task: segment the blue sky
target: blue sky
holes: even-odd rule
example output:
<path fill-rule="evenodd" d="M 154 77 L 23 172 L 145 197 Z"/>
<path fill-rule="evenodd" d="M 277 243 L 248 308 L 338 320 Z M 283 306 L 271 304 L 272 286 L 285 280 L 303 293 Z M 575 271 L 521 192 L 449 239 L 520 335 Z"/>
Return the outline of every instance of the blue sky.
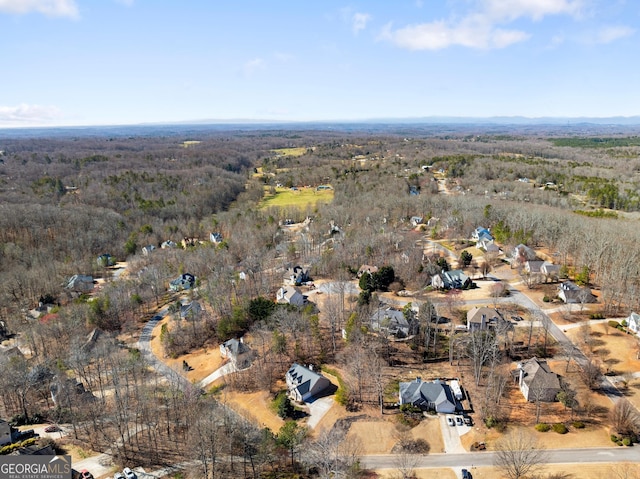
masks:
<path fill-rule="evenodd" d="M 402 0 L 320 1 L 268 0 L 0 0 L 0 56 L 4 70 L 0 76 L 0 126 L 83 125 L 129 124 L 210 119 L 231 120 L 240 119 L 297 121 L 454 116 L 490 117 L 506 115 L 579 117 L 631 116 L 640 114 L 640 0 Z"/>

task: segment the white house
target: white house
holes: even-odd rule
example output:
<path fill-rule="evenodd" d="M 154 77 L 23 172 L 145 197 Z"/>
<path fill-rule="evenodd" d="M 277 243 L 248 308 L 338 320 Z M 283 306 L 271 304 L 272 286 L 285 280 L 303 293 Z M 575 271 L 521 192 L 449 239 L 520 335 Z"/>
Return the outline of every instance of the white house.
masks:
<path fill-rule="evenodd" d="M 632 331 L 637 334 L 640 334 L 640 315 L 634 312 L 633 311 L 627 319 L 626 317 L 627 326 L 630 331 Z"/>
<path fill-rule="evenodd" d="M 294 363 L 286 373 L 285 378 L 290 397 L 296 401 L 301 402 L 311 402 L 316 399 L 327 393 L 332 384 L 328 379 L 309 368 Z"/>

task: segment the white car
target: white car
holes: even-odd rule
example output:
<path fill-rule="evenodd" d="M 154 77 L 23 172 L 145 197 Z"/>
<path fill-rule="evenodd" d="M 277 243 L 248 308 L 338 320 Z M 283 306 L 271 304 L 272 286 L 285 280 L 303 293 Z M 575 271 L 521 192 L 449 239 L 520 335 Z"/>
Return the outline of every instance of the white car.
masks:
<path fill-rule="evenodd" d="M 124 476 L 125 474 L 126 479 L 136 479 L 136 475 L 130 468 L 126 467 L 123 470 Z"/>
<path fill-rule="evenodd" d="M 449 426 L 455 426 L 455 423 L 453 417 L 449 416 L 447 416 L 447 422 Z"/>

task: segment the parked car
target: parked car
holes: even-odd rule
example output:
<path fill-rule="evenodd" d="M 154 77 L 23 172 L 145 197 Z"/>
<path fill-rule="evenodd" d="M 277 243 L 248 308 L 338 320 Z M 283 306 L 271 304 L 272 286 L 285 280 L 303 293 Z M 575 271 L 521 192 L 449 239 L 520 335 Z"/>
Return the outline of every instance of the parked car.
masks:
<path fill-rule="evenodd" d="M 83 479 L 94 479 L 93 475 L 87 470 L 86 469 L 82 469 L 80 472 L 80 478 Z"/>
<path fill-rule="evenodd" d="M 463 422 L 462 417 L 458 416 L 456 416 L 456 423 L 458 426 L 462 426 L 463 424 Z"/>
<path fill-rule="evenodd" d="M 120 472 L 116 472 L 114 475 L 114 479 L 126 479 L 124 475 Z"/>
<path fill-rule="evenodd" d="M 126 479 L 136 479 L 136 475 L 130 468 L 126 467 L 123 470 L 123 472 L 126 477 Z"/>
<path fill-rule="evenodd" d="M 472 426 L 473 424 L 471 417 L 467 416 L 463 416 L 463 418 L 464 424 L 468 426 Z"/>
<path fill-rule="evenodd" d="M 449 416 L 447 416 L 447 422 L 449 426 L 455 426 L 455 423 L 453 417 Z"/>
<path fill-rule="evenodd" d="M 466 469 L 462 469 L 462 479 L 472 479 L 472 476 L 470 472 Z"/>
<path fill-rule="evenodd" d="M 60 427 L 59 427 L 56 425 L 51 425 L 46 427 L 45 427 L 44 431 L 48 433 L 57 432 L 61 431 Z"/>
<path fill-rule="evenodd" d="M 524 319 L 520 316 L 511 316 L 511 319 L 518 322 L 518 321 L 522 321 Z"/>

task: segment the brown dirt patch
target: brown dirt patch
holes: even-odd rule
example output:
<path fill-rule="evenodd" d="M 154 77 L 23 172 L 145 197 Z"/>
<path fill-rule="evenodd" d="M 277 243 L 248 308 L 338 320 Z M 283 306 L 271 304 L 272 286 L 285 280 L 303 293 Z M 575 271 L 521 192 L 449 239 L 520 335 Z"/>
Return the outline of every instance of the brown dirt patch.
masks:
<path fill-rule="evenodd" d="M 434 468 L 432 469 L 419 469 L 415 470 L 415 477 L 418 479 L 431 479 L 435 478 L 442 479 L 457 479 L 455 472 L 449 468 Z M 379 478 L 390 479 L 399 477 L 397 471 L 393 470 L 385 470 L 383 471 L 378 471 Z M 474 474 L 474 478 L 476 477 Z"/>
<path fill-rule="evenodd" d="M 170 319 L 166 317 L 157 324 L 152 333 L 151 345 L 151 349 L 154 355 L 159 358 L 167 365 L 187 378 L 190 382 L 195 383 L 199 382 L 220 367 L 225 361 L 221 356 L 217 345 L 213 345 L 195 350 L 185 355 L 180 356 L 176 358 L 170 358 L 164 357 L 164 352 L 160 338 L 161 325 L 167 323 Z M 188 372 L 183 371 L 182 366 L 184 360 L 194 369 Z"/>
<path fill-rule="evenodd" d="M 269 393 L 265 391 L 259 391 L 251 393 L 243 393 L 224 389 L 218 397 L 218 400 L 230 407 L 244 417 L 260 427 L 267 427 L 276 434 L 285 422 L 270 409 L 271 397 Z"/>
<path fill-rule="evenodd" d="M 370 421 L 359 421 L 354 423 L 349 430 L 348 437 L 357 438 L 362 446 L 362 455 L 371 454 L 382 454 L 389 453 L 394 445 L 398 440 L 398 430 L 393 423 L 386 421 L 378 421 L 372 420 Z"/>
<path fill-rule="evenodd" d="M 444 443 L 441 432 L 440 424 L 438 416 L 428 416 L 417 426 L 413 428 L 410 432 L 413 439 L 424 439 L 430 446 L 430 452 L 435 453 L 444 453 Z"/>

